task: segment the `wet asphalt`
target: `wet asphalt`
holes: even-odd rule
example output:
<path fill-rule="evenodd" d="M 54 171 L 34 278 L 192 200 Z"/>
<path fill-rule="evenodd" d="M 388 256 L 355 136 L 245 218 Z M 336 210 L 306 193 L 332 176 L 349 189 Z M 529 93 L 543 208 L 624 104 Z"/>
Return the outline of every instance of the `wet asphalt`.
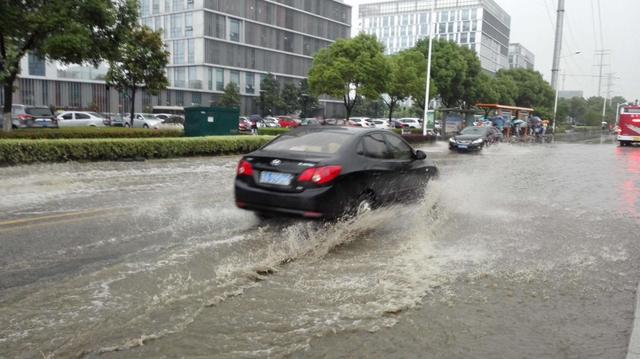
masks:
<path fill-rule="evenodd" d="M 233 206 L 232 185 L 237 157 L 200 158 L 139 162 L 66 163 L 0 168 L 0 357 L 211 357 L 234 358 L 274 357 L 349 358 L 353 357 L 420 358 L 625 358 L 632 327 L 636 289 L 640 274 L 640 148 L 619 148 L 607 136 L 570 143 L 494 146 L 476 154 L 450 153 L 443 142 L 423 147 L 440 165 L 441 178 L 427 186 L 424 200 L 384 208 L 352 220 L 329 224 L 292 220 L 261 221 Z"/>

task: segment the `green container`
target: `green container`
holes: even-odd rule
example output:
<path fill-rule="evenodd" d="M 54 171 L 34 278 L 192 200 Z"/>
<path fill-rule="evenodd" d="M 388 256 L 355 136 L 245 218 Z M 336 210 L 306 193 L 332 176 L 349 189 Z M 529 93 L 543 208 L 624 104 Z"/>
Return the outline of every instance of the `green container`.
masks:
<path fill-rule="evenodd" d="M 185 122 L 184 126 L 185 136 L 189 137 L 204 136 L 233 135 L 237 135 L 238 131 L 239 109 L 224 108 L 218 107 L 188 107 L 184 109 L 185 113 Z"/>

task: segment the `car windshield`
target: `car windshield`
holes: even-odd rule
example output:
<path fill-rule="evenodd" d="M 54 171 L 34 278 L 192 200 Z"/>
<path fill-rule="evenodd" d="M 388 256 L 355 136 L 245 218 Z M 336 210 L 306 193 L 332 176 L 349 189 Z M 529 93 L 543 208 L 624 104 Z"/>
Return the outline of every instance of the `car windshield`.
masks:
<path fill-rule="evenodd" d="M 28 114 L 35 116 L 52 116 L 52 113 L 50 109 L 45 107 L 34 107 L 32 108 L 26 108 L 25 111 Z"/>
<path fill-rule="evenodd" d="M 175 117 L 170 117 L 164 120 L 163 123 L 168 124 L 183 124 L 184 122 L 184 121 L 181 117 L 173 116 Z"/>
<path fill-rule="evenodd" d="M 488 130 L 487 128 L 479 127 L 468 127 L 464 129 L 461 132 L 462 135 L 485 135 Z"/>
<path fill-rule="evenodd" d="M 352 137 L 351 135 L 333 132 L 300 132 L 292 135 L 283 135 L 275 140 L 264 148 L 265 151 L 279 151 L 302 152 L 314 153 L 333 154 L 337 153 Z"/>

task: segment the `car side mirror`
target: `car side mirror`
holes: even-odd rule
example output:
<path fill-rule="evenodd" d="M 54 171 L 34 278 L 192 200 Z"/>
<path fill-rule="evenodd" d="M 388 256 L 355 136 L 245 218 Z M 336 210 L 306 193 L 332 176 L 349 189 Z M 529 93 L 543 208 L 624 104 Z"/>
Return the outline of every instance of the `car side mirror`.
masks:
<path fill-rule="evenodd" d="M 420 150 L 417 150 L 414 155 L 414 159 L 419 160 L 423 160 L 427 158 L 427 157 L 426 153 Z"/>

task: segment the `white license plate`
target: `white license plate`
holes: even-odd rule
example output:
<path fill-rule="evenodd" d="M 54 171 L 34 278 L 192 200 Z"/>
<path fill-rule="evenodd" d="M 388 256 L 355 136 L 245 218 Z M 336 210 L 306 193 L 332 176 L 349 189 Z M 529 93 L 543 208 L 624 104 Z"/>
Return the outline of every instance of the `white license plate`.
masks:
<path fill-rule="evenodd" d="M 260 183 L 286 186 L 290 185 L 293 176 L 290 174 L 274 172 L 264 171 L 260 173 Z"/>
<path fill-rule="evenodd" d="M 460 144 L 459 143 L 458 148 L 463 149 L 467 149 L 468 147 L 465 143 L 465 145 Z"/>

